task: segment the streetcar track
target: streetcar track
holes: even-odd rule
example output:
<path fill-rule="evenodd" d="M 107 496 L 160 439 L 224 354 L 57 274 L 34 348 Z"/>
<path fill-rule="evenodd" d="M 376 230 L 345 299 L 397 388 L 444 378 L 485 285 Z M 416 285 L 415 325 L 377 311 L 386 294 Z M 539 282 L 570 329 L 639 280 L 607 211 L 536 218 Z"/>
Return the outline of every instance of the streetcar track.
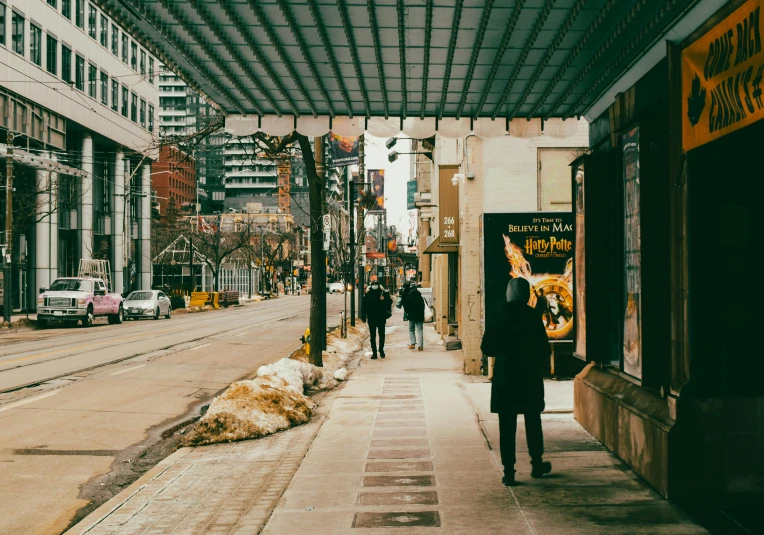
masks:
<path fill-rule="evenodd" d="M 213 325 L 230 320 L 231 316 L 224 318 L 201 318 L 197 319 L 181 320 L 182 327 L 186 327 L 203 322 L 209 325 Z M 98 333 L 98 328 L 91 334 L 93 335 L 69 343 L 71 344 L 79 344 L 99 340 Z M 41 351 L 59 347 L 59 345 L 54 343 L 38 347 L 34 349 L 18 352 L 22 354 L 34 351 Z M 268 312 L 281 310 L 292 303 L 280 303 L 266 309 Z M 5 347 L 7 347 L 17 344 L 34 344 L 35 341 L 23 340 L 25 341 L 12 342 Z M 13 350 L 17 348 L 10 347 L 11 351 L 5 354 L 0 354 L 0 359 L 15 355 Z M 140 334 L 149 336 L 156 333 L 156 330 L 149 328 L 150 329 L 140 333 Z M 232 312 L 232 316 L 240 316 L 251 311 L 245 310 Z M 112 326 L 122 330 L 126 327 L 132 331 L 131 327 L 139 327 L 136 325 L 124 325 L 122 326 Z M 117 329 L 109 329 L 108 333 L 116 333 Z M 162 324 L 155 327 L 163 327 L 167 324 Z M 101 340 L 105 343 L 109 342 L 108 338 L 107 340 Z M 176 332 L 181 332 L 188 329 L 182 329 Z M 71 349 L 65 347 L 61 350 Z M 4 363 L 0 360 L 0 366 Z M 54 336 L 49 339 L 52 341 Z M 46 338 L 45 341 L 50 340 Z"/>
<path fill-rule="evenodd" d="M 162 347 L 149 350 L 143 352 L 71 371 L 53 376 L 35 380 L 31 382 L 3 389 L 0 389 L 0 394 L 10 393 L 29 388 L 36 387 L 53 380 L 93 370 L 143 356 L 148 354 L 166 351 L 179 346 L 207 339 L 214 341 L 218 341 L 217 337 L 230 333 L 239 329 L 255 327 L 261 327 L 270 323 L 284 320 L 293 317 L 307 314 L 310 310 L 300 310 L 302 311 L 292 313 L 285 316 L 273 317 L 257 322 L 221 331 L 214 334 L 188 340 Z M 52 359 L 6 369 L 0 370 L 0 374 L 18 369 L 24 367 L 47 364 L 59 360 L 71 357 L 73 355 L 67 355 Z M 191 348 L 179 348 L 176 350 L 159 356 L 161 357 L 180 352 Z M 279 309 L 270 309 L 270 311 L 277 311 L 283 309 L 280 306 Z"/>

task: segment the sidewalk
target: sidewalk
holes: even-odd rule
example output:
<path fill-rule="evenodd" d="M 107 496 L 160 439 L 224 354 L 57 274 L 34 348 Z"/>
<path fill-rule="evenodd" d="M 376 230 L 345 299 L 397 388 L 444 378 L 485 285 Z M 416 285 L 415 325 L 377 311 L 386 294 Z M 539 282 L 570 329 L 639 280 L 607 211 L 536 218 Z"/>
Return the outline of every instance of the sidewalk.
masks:
<path fill-rule="evenodd" d="M 390 526 L 412 533 L 486 534 L 490 533 L 565 534 L 694 534 L 707 533 L 648 487 L 580 427 L 572 418 L 572 386 L 567 382 L 547 382 L 548 413 L 543 418 L 547 456 L 555 467 L 550 477 L 532 480 L 522 424 L 519 428 L 518 486 L 510 489 L 501 486 L 501 466 L 498 451 L 498 420 L 488 409 L 490 386 L 482 377 L 461 376 L 461 351 L 446 352 L 431 327 L 426 326 L 425 352 L 408 351 L 408 333 L 397 315 L 388 330 L 387 359 L 374 361 L 364 358 L 346 385 L 325 397 L 314 419 L 305 426 L 260 440 L 180 450 L 70 531 L 74 534 L 201 533 L 327 534 L 390 533 Z"/>

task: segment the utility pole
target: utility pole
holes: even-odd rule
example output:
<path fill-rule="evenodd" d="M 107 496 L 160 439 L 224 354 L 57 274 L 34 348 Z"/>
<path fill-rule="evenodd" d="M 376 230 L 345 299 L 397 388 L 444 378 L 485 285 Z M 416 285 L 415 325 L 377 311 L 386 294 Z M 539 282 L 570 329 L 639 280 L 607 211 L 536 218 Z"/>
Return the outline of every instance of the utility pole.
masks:
<path fill-rule="evenodd" d="M 13 243 L 12 226 L 12 203 L 13 181 L 13 169 L 14 155 L 13 151 L 14 135 L 9 127 L 7 134 L 6 180 L 5 188 L 6 190 L 6 199 L 5 242 L 6 247 L 5 251 L 6 255 L 4 262 L 4 320 L 10 323 L 12 312 L 12 291 L 13 287 L 12 280 L 12 247 Z"/>
<path fill-rule="evenodd" d="M 322 332 L 318 333 L 318 337 L 316 340 L 314 333 L 311 333 L 314 343 L 319 343 L 322 349 L 326 350 L 326 328 L 327 322 L 326 301 L 326 291 L 327 275 L 326 262 L 327 254 L 322 250 L 317 257 L 318 262 L 312 262 L 314 273 L 313 291 L 319 292 L 321 296 L 319 310 L 321 317 L 320 325 L 322 325 Z M 316 173 L 321 184 L 325 183 L 326 172 L 325 157 L 325 136 L 319 136 L 315 138 L 315 157 Z M 326 192 L 324 188 L 321 193 L 322 216 L 327 213 Z M 314 265 L 318 263 L 322 264 L 320 266 Z M 316 273 L 320 276 L 315 277 Z"/>
<path fill-rule="evenodd" d="M 196 285 L 194 269 L 194 260 L 193 237 L 193 233 L 190 237 L 190 264 L 191 286 L 191 291 L 192 293 L 196 291 Z M 197 219 L 197 225 L 198 223 L 198 217 Z"/>
<path fill-rule="evenodd" d="M 348 273 L 351 285 L 350 318 L 350 325 L 355 327 L 356 317 L 356 288 L 355 275 L 356 271 L 355 262 L 355 229 L 356 225 L 355 216 L 355 194 L 357 185 L 356 181 L 350 180 L 349 182 L 348 197 L 349 231 L 349 243 L 350 249 L 348 259 Z M 350 173 L 350 169 L 348 165 L 348 173 Z"/>
<path fill-rule="evenodd" d="M 364 278 L 365 274 L 363 264 L 358 266 L 358 287 L 358 307 L 359 317 L 363 317 Z M 364 184 L 366 180 L 365 169 L 365 139 L 364 134 L 361 134 L 359 141 L 359 181 Z M 363 217 L 363 209 L 358 209 L 359 217 Z M 365 241 L 365 236 L 359 236 L 359 239 Z"/>

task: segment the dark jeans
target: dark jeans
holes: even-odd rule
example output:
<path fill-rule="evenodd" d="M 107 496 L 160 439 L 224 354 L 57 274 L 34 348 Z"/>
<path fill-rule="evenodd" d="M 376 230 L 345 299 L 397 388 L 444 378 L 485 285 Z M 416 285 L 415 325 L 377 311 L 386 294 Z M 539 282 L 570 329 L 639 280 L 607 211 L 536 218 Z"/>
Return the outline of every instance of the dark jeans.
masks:
<path fill-rule="evenodd" d="M 517 418 L 518 414 L 515 413 L 499 413 L 500 447 L 502 462 L 506 471 L 513 470 L 516 459 L 515 453 L 516 443 Z M 528 448 L 532 463 L 541 461 L 544 452 L 543 447 L 543 437 L 540 413 L 530 413 L 524 415 L 526 435 Z"/>
<path fill-rule="evenodd" d="M 384 351 L 385 335 L 385 321 L 377 322 L 369 320 L 368 324 L 370 333 L 370 339 L 371 347 L 373 355 L 377 355 L 377 331 L 379 335 L 379 350 L 383 352 Z"/>

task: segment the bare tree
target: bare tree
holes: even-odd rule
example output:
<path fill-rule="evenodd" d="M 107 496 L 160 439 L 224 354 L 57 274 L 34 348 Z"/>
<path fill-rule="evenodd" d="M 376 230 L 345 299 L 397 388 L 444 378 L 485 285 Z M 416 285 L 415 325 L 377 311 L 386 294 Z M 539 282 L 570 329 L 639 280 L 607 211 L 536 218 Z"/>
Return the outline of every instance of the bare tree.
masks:
<path fill-rule="evenodd" d="M 223 262 L 235 253 L 249 246 L 251 241 L 255 235 L 256 229 L 251 221 L 232 222 L 226 229 L 226 222 L 220 214 L 211 221 L 202 218 L 195 223 L 196 231 L 194 235 L 195 241 L 195 248 L 205 257 L 205 261 L 212 272 L 215 291 L 220 291 L 220 272 Z"/>

